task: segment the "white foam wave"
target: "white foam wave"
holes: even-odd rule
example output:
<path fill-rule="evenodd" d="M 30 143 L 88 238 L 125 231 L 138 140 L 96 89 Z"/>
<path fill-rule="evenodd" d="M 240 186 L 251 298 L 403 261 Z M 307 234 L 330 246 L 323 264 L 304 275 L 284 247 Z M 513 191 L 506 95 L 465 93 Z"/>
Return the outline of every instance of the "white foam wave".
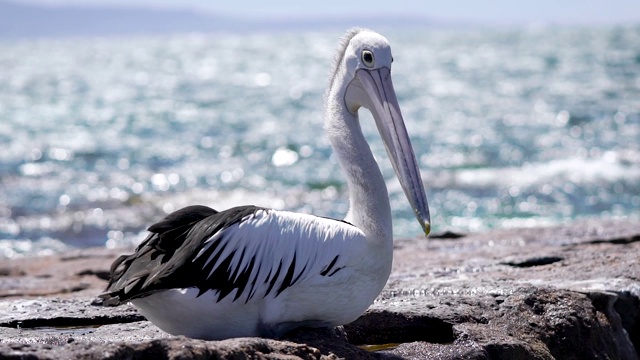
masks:
<path fill-rule="evenodd" d="M 623 163 L 617 160 L 615 154 L 598 158 L 572 158 L 553 160 L 542 163 L 529 163 L 519 167 L 464 169 L 449 171 L 444 171 L 435 176 L 434 182 L 437 187 L 454 187 L 494 188 L 515 186 L 524 188 L 547 184 L 553 184 L 559 182 L 570 182 L 576 185 L 607 183 L 612 183 L 620 181 L 640 181 L 640 167 Z M 429 178 L 428 171 L 425 171 L 426 178 Z"/>

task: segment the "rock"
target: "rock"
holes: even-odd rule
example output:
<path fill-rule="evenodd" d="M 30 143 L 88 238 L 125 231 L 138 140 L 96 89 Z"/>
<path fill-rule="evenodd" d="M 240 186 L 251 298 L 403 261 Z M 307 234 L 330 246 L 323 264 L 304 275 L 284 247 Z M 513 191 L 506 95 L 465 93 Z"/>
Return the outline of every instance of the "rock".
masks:
<path fill-rule="evenodd" d="M 58 298 L 75 298 L 80 297 L 91 298 L 98 292 L 104 289 L 108 276 L 111 263 L 123 250 L 110 250 L 102 248 L 92 248 L 90 249 L 75 250 L 64 254 L 49 256 L 20 258 L 12 260 L 0 259 L 0 299 L 23 298 L 30 298 L 42 296 L 54 296 Z M 133 249 L 125 249 L 129 252 Z"/>
<path fill-rule="evenodd" d="M 56 359 L 61 358 L 117 359 L 142 358 L 180 358 L 337 359 L 639 359 L 640 337 L 640 226 L 634 221 L 591 220 L 562 226 L 542 228 L 494 230 L 481 233 L 448 235 L 429 240 L 409 239 L 396 241 L 393 272 L 383 292 L 367 312 L 355 322 L 336 329 L 300 329 L 280 340 L 249 338 L 210 342 L 167 335 L 141 317 L 131 305 L 114 308 L 97 306 L 95 300 L 106 284 L 106 272 L 119 251 L 100 249 L 83 249 L 67 255 L 0 261 L 0 358 Z"/>
<path fill-rule="evenodd" d="M 315 359 L 335 359 L 335 356 L 323 356 L 320 351 L 303 344 L 268 339 L 252 338 L 241 338 L 212 342 L 181 337 L 156 339 L 144 342 L 97 343 L 72 341 L 65 344 L 13 344 L 1 347 L 3 359 L 71 359 L 75 358 L 98 359 L 208 359 L 212 358 L 227 359 Z"/>

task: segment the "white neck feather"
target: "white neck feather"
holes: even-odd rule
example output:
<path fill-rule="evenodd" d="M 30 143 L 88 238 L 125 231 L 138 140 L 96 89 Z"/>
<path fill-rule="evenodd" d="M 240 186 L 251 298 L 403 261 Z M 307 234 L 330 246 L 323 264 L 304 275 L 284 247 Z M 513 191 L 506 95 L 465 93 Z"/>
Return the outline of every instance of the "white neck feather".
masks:
<path fill-rule="evenodd" d="M 331 88 L 327 93 L 325 108 L 325 131 L 339 160 L 341 166 L 346 175 L 349 189 L 350 207 L 346 220 L 350 222 L 362 230 L 370 241 L 380 244 L 392 245 L 392 226 L 390 205 L 387 189 L 384 179 L 361 129 L 357 113 L 355 115 L 348 111 L 344 102 L 344 93 L 347 87 L 346 72 L 339 67 Z"/>

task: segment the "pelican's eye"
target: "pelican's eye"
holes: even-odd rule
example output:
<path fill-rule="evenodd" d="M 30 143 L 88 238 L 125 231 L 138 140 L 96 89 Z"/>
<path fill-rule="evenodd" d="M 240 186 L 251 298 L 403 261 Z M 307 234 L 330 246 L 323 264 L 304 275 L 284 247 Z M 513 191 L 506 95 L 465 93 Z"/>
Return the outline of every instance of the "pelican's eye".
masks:
<path fill-rule="evenodd" d="M 372 68 L 374 65 L 374 56 L 372 52 L 368 50 L 363 50 L 362 53 L 362 60 L 366 67 Z"/>

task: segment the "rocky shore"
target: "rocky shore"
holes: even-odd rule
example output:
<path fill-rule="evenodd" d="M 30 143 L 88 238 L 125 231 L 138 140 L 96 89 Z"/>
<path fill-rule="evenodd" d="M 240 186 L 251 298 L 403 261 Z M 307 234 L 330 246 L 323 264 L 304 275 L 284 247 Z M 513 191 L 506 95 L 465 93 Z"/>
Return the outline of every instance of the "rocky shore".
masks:
<path fill-rule="evenodd" d="M 302 329 L 282 339 L 243 338 L 209 342 L 168 335 L 149 323 L 130 306 L 111 308 L 100 306 L 95 297 L 105 288 L 110 263 L 119 255 L 132 249 L 109 250 L 101 248 L 77 250 L 61 255 L 0 261 L 0 359 L 185 359 L 189 358 L 248 359 L 631 359 L 638 359 L 640 352 L 640 223 L 627 220 L 578 221 L 564 226 L 501 230 L 470 234 L 440 234 L 429 239 L 396 240 L 393 272 L 383 292 L 367 312 L 355 322 L 336 329 Z"/>

